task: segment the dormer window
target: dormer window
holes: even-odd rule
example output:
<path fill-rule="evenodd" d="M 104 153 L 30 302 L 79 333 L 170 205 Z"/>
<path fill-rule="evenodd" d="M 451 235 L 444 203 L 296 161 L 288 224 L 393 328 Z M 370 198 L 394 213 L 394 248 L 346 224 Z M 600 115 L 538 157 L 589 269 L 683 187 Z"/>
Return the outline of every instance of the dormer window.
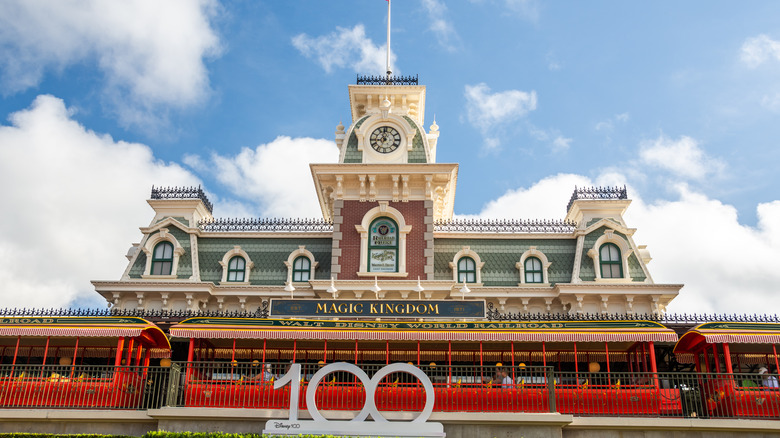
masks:
<path fill-rule="evenodd" d="M 221 283 L 232 283 L 235 287 L 235 283 L 250 284 L 249 279 L 254 265 L 248 253 L 237 245 L 225 253 L 219 263 L 222 268 L 222 274 Z"/>
<path fill-rule="evenodd" d="M 600 248 L 599 255 L 600 253 L 600 260 L 601 278 L 623 278 L 622 261 L 620 250 L 617 245 L 610 243 L 605 243 Z"/>
<path fill-rule="evenodd" d="M 535 257 L 529 257 L 525 260 L 524 269 L 525 279 L 525 283 L 543 283 L 543 276 L 542 263 L 539 258 Z"/>
<path fill-rule="evenodd" d="M 230 282 L 245 282 L 245 276 L 246 262 L 244 258 L 240 256 L 236 256 L 231 258 L 228 264 L 227 281 Z"/>
<path fill-rule="evenodd" d="M 300 256 L 295 259 L 293 264 L 292 281 L 295 282 L 308 282 L 310 279 L 311 266 L 311 262 L 309 258 L 305 256 Z"/>
<path fill-rule="evenodd" d="M 458 283 L 476 283 L 476 265 L 474 261 L 471 257 L 462 257 L 458 262 Z"/>
<path fill-rule="evenodd" d="M 172 243 L 165 241 L 159 243 L 154 247 L 151 268 L 151 275 L 171 275 L 173 267 L 173 258 L 174 248 Z"/>

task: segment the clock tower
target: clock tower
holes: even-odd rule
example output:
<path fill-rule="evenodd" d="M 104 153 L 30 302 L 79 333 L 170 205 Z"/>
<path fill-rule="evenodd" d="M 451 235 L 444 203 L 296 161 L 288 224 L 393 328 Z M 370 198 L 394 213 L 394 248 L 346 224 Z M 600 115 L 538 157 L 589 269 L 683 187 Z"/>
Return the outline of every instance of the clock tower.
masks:
<path fill-rule="evenodd" d="M 347 129 L 341 124 L 337 127 L 335 140 L 339 150 L 338 164 L 312 164 L 311 169 L 324 219 L 333 220 L 334 230 L 331 274 L 342 280 L 369 277 L 391 277 L 411 279 L 433 279 L 433 222 L 452 219 L 458 164 L 436 164 L 436 149 L 440 130 L 434 121 L 427 132 L 424 127 L 425 86 L 418 85 L 417 77 L 358 77 L 357 84 L 348 86 L 352 120 Z"/>

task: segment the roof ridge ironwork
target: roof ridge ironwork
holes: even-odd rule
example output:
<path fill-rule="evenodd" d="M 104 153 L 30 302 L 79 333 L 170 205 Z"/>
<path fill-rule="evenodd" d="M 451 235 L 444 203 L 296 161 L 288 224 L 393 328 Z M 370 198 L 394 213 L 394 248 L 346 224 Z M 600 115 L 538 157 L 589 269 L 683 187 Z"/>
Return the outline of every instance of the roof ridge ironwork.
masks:
<path fill-rule="evenodd" d="M 203 202 L 209 213 L 213 213 L 213 206 L 200 186 L 194 187 L 158 187 L 152 186 L 150 198 L 153 199 L 199 199 Z"/>
<path fill-rule="evenodd" d="M 605 187 L 597 186 L 586 187 L 578 188 L 576 185 L 566 209 L 568 213 L 570 209 L 575 200 L 602 200 L 606 199 L 619 200 L 628 199 L 627 188 L 624 184 L 623 188 L 619 186 L 611 187 L 607 186 Z"/>
<path fill-rule="evenodd" d="M 200 221 L 198 225 L 202 231 L 217 232 L 250 231 L 293 232 L 329 232 L 333 230 L 333 221 L 320 218 L 214 218 L 212 219 Z"/>
<path fill-rule="evenodd" d="M 476 218 L 465 218 L 463 219 L 456 219 L 438 220 L 434 222 L 434 231 L 447 232 L 483 232 L 506 233 L 572 233 L 578 224 L 565 219 L 498 219 Z"/>

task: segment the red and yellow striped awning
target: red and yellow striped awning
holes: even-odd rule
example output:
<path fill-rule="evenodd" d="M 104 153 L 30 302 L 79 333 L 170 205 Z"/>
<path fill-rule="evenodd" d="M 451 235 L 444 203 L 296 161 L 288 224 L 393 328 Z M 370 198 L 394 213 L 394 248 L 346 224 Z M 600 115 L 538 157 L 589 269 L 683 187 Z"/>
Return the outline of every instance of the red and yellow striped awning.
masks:
<path fill-rule="evenodd" d="M 773 323 L 711 322 L 696 326 L 682 336 L 675 346 L 674 353 L 696 353 L 708 344 L 720 343 L 735 344 L 775 344 L 780 343 L 780 324 Z"/>
<path fill-rule="evenodd" d="M 674 342 L 678 339 L 675 332 L 653 321 L 549 321 L 527 322 L 441 322 L 361 321 L 281 320 L 241 318 L 191 318 L 169 328 L 171 337 L 205 339 L 265 339 L 330 340 L 399 341 L 505 341 L 528 342 Z"/>
<path fill-rule="evenodd" d="M 85 337 L 112 338 L 126 337 L 139 338 L 152 348 L 170 350 L 170 343 L 161 329 L 154 324 L 141 318 L 129 317 L 2 317 L 0 321 L 0 337 Z"/>

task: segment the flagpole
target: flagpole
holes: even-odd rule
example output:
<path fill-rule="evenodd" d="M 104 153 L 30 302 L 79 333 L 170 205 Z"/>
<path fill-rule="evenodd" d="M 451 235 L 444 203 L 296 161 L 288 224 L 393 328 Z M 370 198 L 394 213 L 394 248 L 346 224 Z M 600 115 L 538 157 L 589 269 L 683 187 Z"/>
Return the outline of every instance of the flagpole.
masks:
<path fill-rule="evenodd" d="M 391 22 L 391 0 L 387 0 L 388 5 L 387 20 L 387 62 L 386 60 L 387 66 L 387 76 L 390 77 L 392 73 L 390 66 L 390 44 Z"/>

